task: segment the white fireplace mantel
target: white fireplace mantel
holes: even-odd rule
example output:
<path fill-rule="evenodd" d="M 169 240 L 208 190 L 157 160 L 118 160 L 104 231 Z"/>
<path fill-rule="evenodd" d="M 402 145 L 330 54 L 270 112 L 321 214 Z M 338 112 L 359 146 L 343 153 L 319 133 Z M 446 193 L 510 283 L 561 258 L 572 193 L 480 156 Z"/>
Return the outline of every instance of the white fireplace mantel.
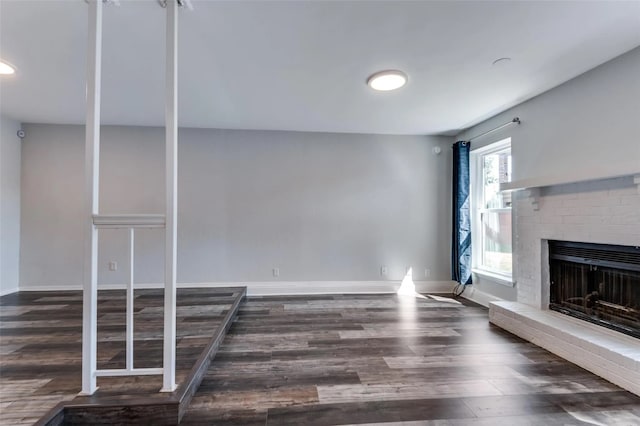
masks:
<path fill-rule="evenodd" d="M 561 175 L 548 176 L 548 175 L 532 178 L 523 179 L 511 182 L 500 184 L 500 191 L 506 192 L 560 185 L 584 182 L 628 176 L 634 176 L 634 181 L 640 192 L 640 169 L 632 169 L 630 170 L 620 170 L 614 174 L 608 173 L 601 173 L 591 170 L 571 170 Z"/>

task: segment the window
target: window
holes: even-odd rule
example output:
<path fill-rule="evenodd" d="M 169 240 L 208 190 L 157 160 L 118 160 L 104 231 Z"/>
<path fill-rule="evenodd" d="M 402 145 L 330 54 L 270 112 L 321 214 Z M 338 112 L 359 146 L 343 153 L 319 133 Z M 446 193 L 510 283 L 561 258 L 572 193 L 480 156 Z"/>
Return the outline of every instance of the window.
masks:
<path fill-rule="evenodd" d="M 511 157 L 510 139 L 506 139 L 485 147 L 472 151 L 472 184 L 473 208 L 472 227 L 474 246 L 474 272 L 482 274 L 483 272 L 510 281 L 512 273 L 512 198 L 510 192 L 500 192 L 500 184 L 511 181 L 512 162 Z"/>

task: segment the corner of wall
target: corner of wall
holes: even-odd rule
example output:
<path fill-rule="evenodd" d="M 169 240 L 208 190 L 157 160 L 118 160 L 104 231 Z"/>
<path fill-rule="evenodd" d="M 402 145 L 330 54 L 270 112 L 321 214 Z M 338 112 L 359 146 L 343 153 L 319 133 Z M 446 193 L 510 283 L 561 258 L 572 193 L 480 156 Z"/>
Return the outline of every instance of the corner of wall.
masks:
<path fill-rule="evenodd" d="M 21 123 L 3 115 L 0 118 L 0 244 L 0 296 L 13 293 L 19 290 L 19 275 L 21 188 L 21 141 L 17 134 L 21 127 Z"/>
<path fill-rule="evenodd" d="M 464 293 L 460 296 L 468 300 L 479 304 L 483 306 L 488 308 L 490 302 L 499 301 L 504 301 L 505 299 L 499 297 L 487 292 L 485 292 L 471 285 L 464 291 Z"/>

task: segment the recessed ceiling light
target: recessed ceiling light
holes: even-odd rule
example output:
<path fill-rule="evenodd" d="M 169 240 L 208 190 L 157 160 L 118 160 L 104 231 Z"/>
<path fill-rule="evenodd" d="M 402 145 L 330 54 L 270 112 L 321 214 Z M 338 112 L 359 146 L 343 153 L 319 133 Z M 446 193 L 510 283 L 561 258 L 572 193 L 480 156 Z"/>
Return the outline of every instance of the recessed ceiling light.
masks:
<path fill-rule="evenodd" d="M 367 79 L 367 83 L 373 90 L 380 91 L 389 91 L 398 89 L 405 85 L 407 81 L 407 75 L 401 71 L 395 70 L 388 70 L 375 73 Z"/>
<path fill-rule="evenodd" d="M 8 63 L 3 61 L 0 61 L 0 75 L 7 75 L 14 74 L 15 72 L 15 67 L 14 67 Z"/>

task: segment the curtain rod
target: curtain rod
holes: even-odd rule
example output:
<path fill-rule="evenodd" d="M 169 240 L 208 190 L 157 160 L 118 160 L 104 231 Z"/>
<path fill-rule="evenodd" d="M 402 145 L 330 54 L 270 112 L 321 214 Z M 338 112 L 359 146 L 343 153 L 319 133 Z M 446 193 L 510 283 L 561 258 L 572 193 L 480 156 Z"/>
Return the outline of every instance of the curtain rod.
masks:
<path fill-rule="evenodd" d="M 473 137 L 468 139 L 469 142 L 473 140 L 503 128 L 509 125 L 514 124 L 520 124 L 521 122 L 519 118 L 520 117 L 515 117 L 510 121 L 508 122 L 498 126 L 494 128 L 477 135 Z"/>

